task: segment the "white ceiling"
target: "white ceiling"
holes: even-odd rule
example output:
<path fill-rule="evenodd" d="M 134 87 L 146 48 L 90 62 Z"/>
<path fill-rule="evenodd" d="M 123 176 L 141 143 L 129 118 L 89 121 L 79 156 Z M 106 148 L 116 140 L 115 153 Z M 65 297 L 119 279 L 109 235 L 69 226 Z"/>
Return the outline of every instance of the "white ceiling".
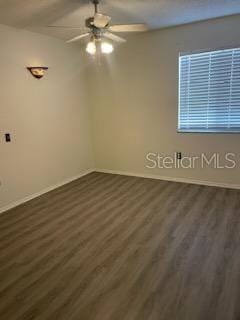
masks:
<path fill-rule="evenodd" d="M 100 8 L 102 12 L 112 16 L 112 23 L 130 23 L 145 22 L 153 29 L 182 24 L 218 17 L 240 13 L 240 0 L 100 0 Z M 66 40 L 80 33 L 76 30 L 70 30 L 46 28 L 49 25 L 84 26 L 84 22 L 85 18 L 91 16 L 93 12 L 93 8 L 89 0 L 0 0 L 0 23 L 8 25 L 58 37 Z"/>

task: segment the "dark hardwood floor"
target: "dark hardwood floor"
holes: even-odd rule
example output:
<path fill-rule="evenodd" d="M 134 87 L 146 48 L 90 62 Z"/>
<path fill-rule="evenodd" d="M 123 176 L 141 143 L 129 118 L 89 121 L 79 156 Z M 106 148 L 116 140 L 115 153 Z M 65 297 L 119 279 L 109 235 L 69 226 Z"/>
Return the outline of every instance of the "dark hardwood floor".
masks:
<path fill-rule="evenodd" d="M 0 320 L 177 320 L 240 320 L 240 191 L 139 178 L 99 173 L 93 173 L 12 210 L 0 216 Z"/>

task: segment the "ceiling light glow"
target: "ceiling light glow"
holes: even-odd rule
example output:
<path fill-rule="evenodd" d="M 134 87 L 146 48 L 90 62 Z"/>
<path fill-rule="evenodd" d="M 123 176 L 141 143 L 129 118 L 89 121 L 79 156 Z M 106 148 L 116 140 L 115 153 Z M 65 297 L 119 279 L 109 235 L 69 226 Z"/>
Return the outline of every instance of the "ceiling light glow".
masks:
<path fill-rule="evenodd" d="M 113 52 L 114 48 L 112 44 L 107 42 L 102 42 L 101 45 L 101 52 L 104 54 L 109 54 Z"/>
<path fill-rule="evenodd" d="M 86 49 L 87 52 L 92 55 L 96 54 L 96 46 L 95 42 L 92 41 L 88 43 Z"/>

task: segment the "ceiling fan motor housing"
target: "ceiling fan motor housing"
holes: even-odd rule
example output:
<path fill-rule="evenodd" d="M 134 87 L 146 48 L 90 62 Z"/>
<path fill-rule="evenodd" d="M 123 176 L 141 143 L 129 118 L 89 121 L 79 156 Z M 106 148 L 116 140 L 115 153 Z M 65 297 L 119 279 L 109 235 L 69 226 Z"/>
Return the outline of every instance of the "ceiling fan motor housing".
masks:
<path fill-rule="evenodd" d="M 85 20 L 85 24 L 87 28 L 91 28 L 94 27 L 94 17 L 90 17 Z"/>

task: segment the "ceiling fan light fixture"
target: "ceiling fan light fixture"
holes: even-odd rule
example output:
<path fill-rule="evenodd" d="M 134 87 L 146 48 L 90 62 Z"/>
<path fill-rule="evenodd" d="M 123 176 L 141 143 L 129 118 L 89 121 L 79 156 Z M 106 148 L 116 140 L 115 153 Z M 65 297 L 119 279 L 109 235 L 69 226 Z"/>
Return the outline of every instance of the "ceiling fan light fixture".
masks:
<path fill-rule="evenodd" d="M 87 53 L 92 54 L 90 55 L 95 55 L 96 53 L 96 45 L 94 41 L 91 41 L 87 44 L 86 49 Z"/>
<path fill-rule="evenodd" d="M 113 52 L 114 50 L 114 48 L 112 44 L 107 42 L 102 42 L 101 45 L 101 52 L 104 54 L 109 54 Z"/>

